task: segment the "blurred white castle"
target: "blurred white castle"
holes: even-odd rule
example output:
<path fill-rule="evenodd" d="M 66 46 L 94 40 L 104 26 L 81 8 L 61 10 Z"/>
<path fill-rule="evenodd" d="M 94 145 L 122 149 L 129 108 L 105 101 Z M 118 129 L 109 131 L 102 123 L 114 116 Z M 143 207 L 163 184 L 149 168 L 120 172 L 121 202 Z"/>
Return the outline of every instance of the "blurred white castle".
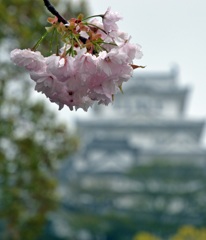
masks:
<path fill-rule="evenodd" d="M 205 224 L 206 218 L 205 200 L 206 180 L 206 151 L 200 142 L 203 134 L 204 121 L 190 120 L 184 115 L 185 106 L 187 102 L 188 88 L 178 87 L 178 71 L 174 68 L 169 72 L 140 72 L 131 79 L 123 87 L 124 94 L 116 94 L 113 106 L 107 107 L 96 106 L 92 119 L 78 121 L 77 125 L 80 137 L 81 147 L 77 154 L 66 162 L 60 172 L 61 190 L 64 195 L 62 204 L 64 212 L 68 211 L 70 219 L 85 214 L 103 216 L 111 212 L 115 214 L 126 214 L 136 230 L 145 229 L 151 231 L 150 227 L 158 222 L 157 232 L 163 232 L 163 229 L 174 229 L 183 224 Z M 54 230 L 61 235 L 63 229 L 58 229 L 54 222 Z M 89 232 L 83 224 L 78 230 L 84 229 Z"/>
<path fill-rule="evenodd" d="M 201 138 L 203 134 L 204 121 L 200 120 L 196 121 L 187 119 L 184 114 L 185 106 L 187 102 L 188 88 L 180 88 L 177 84 L 178 76 L 178 72 L 175 67 L 168 73 L 140 73 L 136 75 L 127 83 L 123 87 L 124 94 L 119 94 L 115 97 L 114 104 L 109 107 L 96 107 L 94 116 L 91 120 L 77 122 L 78 129 L 81 136 L 81 141 L 82 145 L 81 152 L 84 156 L 81 163 L 75 163 L 83 168 L 89 165 L 87 161 L 92 162 L 93 168 L 97 167 L 97 172 L 102 170 L 98 168 L 104 168 L 111 171 L 119 169 L 125 170 L 124 167 L 130 162 L 142 163 L 154 159 L 165 159 L 175 161 L 191 161 L 200 164 L 204 164 L 206 159 L 206 152 L 201 143 Z"/>

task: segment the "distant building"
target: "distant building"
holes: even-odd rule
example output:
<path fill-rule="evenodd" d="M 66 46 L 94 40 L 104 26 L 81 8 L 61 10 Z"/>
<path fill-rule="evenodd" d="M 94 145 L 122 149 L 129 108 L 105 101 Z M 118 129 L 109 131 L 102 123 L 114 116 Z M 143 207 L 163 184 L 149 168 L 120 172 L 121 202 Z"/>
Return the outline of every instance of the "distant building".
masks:
<path fill-rule="evenodd" d="M 163 158 L 180 161 L 180 160 L 193 161 L 200 164 L 205 164 L 206 154 L 205 150 L 201 145 L 201 138 L 203 133 L 204 121 L 198 121 L 188 120 L 184 115 L 185 106 L 187 102 L 188 88 L 180 88 L 177 84 L 177 73 L 175 69 L 168 73 L 144 73 L 134 76 L 123 88 L 124 94 L 119 94 L 115 97 L 114 104 L 109 107 L 103 107 L 97 106 L 93 118 L 89 120 L 80 120 L 77 124 L 81 139 L 82 146 L 81 150 L 82 160 L 79 154 L 73 164 L 79 166 L 81 161 L 81 171 L 85 168 L 90 168 L 89 162 L 94 161 L 93 170 L 101 168 L 106 169 L 108 166 L 108 171 L 120 169 L 124 171 L 125 163 L 127 166 L 127 161 L 138 163 L 147 161 L 154 158 L 165 159 Z M 104 165 L 101 159 L 104 158 Z M 118 166 L 116 163 L 118 157 Z"/>
<path fill-rule="evenodd" d="M 61 171 L 62 189 L 66 190 L 64 200 L 65 209 L 69 210 L 71 216 L 79 211 L 89 211 L 103 216 L 110 212 L 135 214 L 137 231 L 142 229 L 152 231 L 148 223 L 159 221 L 159 228 L 155 228 L 158 233 L 166 223 L 170 226 L 168 234 L 176 227 L 182 224 L 190 224 L 199 225 L 206 224 L 206 213 L 204 205 L 206 198 L 205 192 L 206 188 L 206 152 L 201 143 L 204 125 L 204 121 L 195 121 L 187 119 L 184 114 L 189 89 L 177 86 L 178 72 L 174 68 L 170 72 L 164 73 L 160 72 L 138 73 L 123 86 L 124 93 L 116 95 L 113 105 L 108 107 L 95 106 L 94 115 L 90 120 L 78 120 L 77 125 L 81 139 L 81 149 L 72 159 L 68 160 Z"/>

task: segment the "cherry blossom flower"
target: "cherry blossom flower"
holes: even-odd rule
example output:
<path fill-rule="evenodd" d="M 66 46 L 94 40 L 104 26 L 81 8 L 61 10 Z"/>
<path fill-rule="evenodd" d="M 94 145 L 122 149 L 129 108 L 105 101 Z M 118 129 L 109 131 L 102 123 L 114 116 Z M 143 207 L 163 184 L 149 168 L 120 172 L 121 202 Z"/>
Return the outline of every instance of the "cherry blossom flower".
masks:
<path fill-rule="evenodd" d="M 44 58 L 39 51 L 35 52 L 30 50 L 31 49 L 26 49 L 22 50 L 18 49 L 14 49 L 11 53 L 11 60 L 17 65 L 21 67 L 25 67 L 27 70 L 32 71 L 40 71 L 44 69 L 45 65 L 45 60 Z"/>
<path fill-rule="evenodd" d="M 76 19 L 72 18 L 67 23 L 59 21 L 57 18 L 47 20 L 53 25 L 47 28 L 48 33 L 55 31 L 59 34 L 63 43 L 63 47 L 57 52 L 45 57 L 41 53 L 36 50 L 40 43 L 46 36 L 46 33 L 31 50 L 27 49 L 22 50 L 16 49 L 11 52 L 11 60 L 17 65 L 25 68 L 29 71 L 31 79 L 35 82 L 35 90 L 44 94 L 48 97 L 50 101 L 56 103 L 60 110 L 64 105 L 68 106 L 70 110 L 81 108 L 86 111 L 95 103 L 107 105 L 112 102 L 116 93 L 121 90 L 122 84 L 130 79 L 133 73 L 133 69 L 141 67 L 133 64 L 134 58 L 138 59 L 142 57 L 141 47 L 137 44 L 130 43 L 131 38 L 127 33 L 120 31 L 116 22 L 122 19 L 120 15 L 108 8 L 104 15 L 98 15 L 103 18 L 101 21 L 95 17 L 91 21 L 89 16 L 85 21 L 81 16 Z"/>
<path fill-rule="evenodd" d="M 114 31 L 117 31 L 118 29 L 118 25 L 115 23 L 118 21 L 122 19 L 122 18 L 119 14 L 119 13 L 111 11 L 111 10 L 110 6 L 105 13 L 103 17 L 103 21 L 104 29 L 107 33 Z"/>

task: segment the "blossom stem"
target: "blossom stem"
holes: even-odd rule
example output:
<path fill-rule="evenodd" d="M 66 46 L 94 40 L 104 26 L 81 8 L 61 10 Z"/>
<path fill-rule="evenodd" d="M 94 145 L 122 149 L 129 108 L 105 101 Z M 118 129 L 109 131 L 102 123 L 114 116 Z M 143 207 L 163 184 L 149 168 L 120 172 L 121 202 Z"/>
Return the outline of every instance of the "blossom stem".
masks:
<path fill-rule="evenodd" d="M 43 0 L 45 5 L 48 10 L 49 11 L 55 16 L 58 18 L 58 22 L 63 22 L 61 23 L 66 24 L 69 22 L 59 14 L 56 10 L 53 5 L 52 6 L 49 0 Z"/>
<path fill-rule="evenodd" d="M 107 44 L 115 46 L 119 46 L 115 43 L 113 42 L 104 42 L 103 40 L 102 44 Z"/>
<path fill-rule="evenodd" d="M 93 43 L 93 44 L 95 47 L 96 52 L 98 53 L 102 51 L 103 49 L 98 43 L 94 42 Z"/>
<path fill-rule="evenodd" d="M 59 53 L 59 40 L 57 31 L 55 31 L 56 39 L 56 54 L 58 57 Z"/>
<path fill-rule="evenodd" d="M 97 14 L 99 15 L 95 15 L 89 16 L 83 19 L 82 21 L 88 20 L 88 19 L 96 17 L 102 17 L 103 19 L 104 15 L 102 14 Z"/>
<path fill-rule="evenodd" d="M 44 34 L 37 42 L 31 49 L 32 51 L 36 51 L 36 50 L 45 37 L 47 36 L 48 32 L 47 30 Z"/>
<path fill-rule="evenodd" d="M 50 41 L 50 52 L 52 55 L 52 48 L 54 37 L 54 36 L 56 29 L 54 28 L 53 27 L 52 34 Z"/>
<path fill-rule="evenodd" d="M 85 24 L 87 23 L 84 24 L 90 26 L 91 26 L 96 28 L 100 30 L 106 34 L 108 33 L 103 29 L 99 27 L 94 24 L 90 23 Z"/>
<path fill-rule="evenodd" d="M 74 39 L 72 35 L 71 42 L 71 56 L 74 57 Z"/>
<path fill-rule="evenodd" d="M 78 39 L 74 34 L 73 36 L 74 38 L 78 44 L 81 49 L 82 47 L 82 45 Z"/>

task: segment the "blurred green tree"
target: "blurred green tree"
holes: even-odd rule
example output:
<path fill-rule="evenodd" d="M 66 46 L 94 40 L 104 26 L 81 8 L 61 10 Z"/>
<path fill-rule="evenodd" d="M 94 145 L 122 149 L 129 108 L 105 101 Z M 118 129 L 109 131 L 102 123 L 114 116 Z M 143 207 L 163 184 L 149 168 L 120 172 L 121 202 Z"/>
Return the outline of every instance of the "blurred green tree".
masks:
<path fill-rule="evenodd" d="M 35 100 L 31 91 L 32 82 L 25 80 L 29 77 L 19 69 L 11 64 L 9 60 L 9 51 L 15 48 L 28 48 L 32 47 L 45 31 L 46 21 L 47 17 L 52 15 L 46 9 L 42 0 L 31 1 L 23 0 L 0 0 L 0 21 L 1 25 L 0 32 L 0 239 L 5 240 L 29 240 L 36 239 L 41 232 L 45 223 L 48 213 L 56 209 L 58 198 L 56 191 L 57 181 L 54 176 L 56 168 L 60 161 L 76 150 L 78 143 L 77 138 L 69 133 L 67 126 L 58 122 L 54 113 L 46 107 L 45 103 L 39 100 Z M 66 3 L 66 7 L 61 1 L 52 1 L 52 4 L 56 5 L 59 11 L 62 11 L 66 18 L 70 18 L 80 12 L 87 12 L 86 6 L 83 1 L 75 7 L 72 3 Z M 47 51 L 47 45 L 43 43 L 41 47 L 41 51 Z"/>

